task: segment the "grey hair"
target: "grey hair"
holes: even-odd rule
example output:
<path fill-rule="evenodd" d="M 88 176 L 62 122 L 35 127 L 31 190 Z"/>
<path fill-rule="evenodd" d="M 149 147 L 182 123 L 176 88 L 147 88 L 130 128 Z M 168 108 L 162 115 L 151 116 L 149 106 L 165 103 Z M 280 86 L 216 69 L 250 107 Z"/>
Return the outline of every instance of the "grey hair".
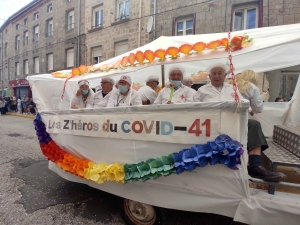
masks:
<path fill-rule="evenodd" d="M 185 75 L 185 71 L 183 67 L 176 65 L 172 66 L 171 66 L 169 70 L 169 77 L 171 75 L 172 71 L 177 70 L 181 71 L 183 77 Z"/>
<path fill-rule="evenodd" d="M 101 81 L 104 80 L 105 80 L 109 82 L 113 85 L 115 84 L 115 83 L 114 79 L 113 79 L 109 77 L 103 77 Z"/>
<path fill-rule="evenodd" d="M 185 84 L 189 81 L 191 81 L 193 84 L 193 80 L 192 77 L 186 76 L 182 78 L 184 79 L 183 80 L 182 83 Z"/>

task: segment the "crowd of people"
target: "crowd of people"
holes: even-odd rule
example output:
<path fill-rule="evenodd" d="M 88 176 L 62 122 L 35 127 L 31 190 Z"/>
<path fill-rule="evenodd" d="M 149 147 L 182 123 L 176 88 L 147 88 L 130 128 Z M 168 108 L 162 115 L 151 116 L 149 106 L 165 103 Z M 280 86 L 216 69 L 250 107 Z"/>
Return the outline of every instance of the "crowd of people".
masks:
<path fill-rule="evenodd" d="M 36 104 L 34 103 L 32 98 L 28 98 L 26 94 L 21 98 L 19 96 L 18 98 L 14 97 L 0 97 L 0 115 L 6 115 L 7 112 L 16 112 L 20 114 L 24 114 L 35 115 L 37 111 L 36 108 Z"/>
<path fill-rule="evenodd" d="M 231 81 L 225 82 L 226 75 L 229 70 L 228 66 L 222 63 L 218 63 L 208 67 L 206 71 L 209 73 L 210 83 L 202 86 L 197 91 L 191 88 L 193 81 L 189 78 L 184 76 L 185 72 L 182 67 L 176 66 L 169 69 L 169 85 L 165 87 L 157 94 L 155 91 L 158 87 L 159 83 L 159 77 L 151 74 L 146 81 L 146 85 L 137 91 L 132 88 L 132 81 L 130 76 L 125 75 L 120 77 L 117 83 L 111 78 L 106 77 L 102 78 L 101 85 L 96 93 L 92 91 L 87 80 L 78 82 L 79 88 L 71 103 L 71 108 L 88 108 L 134 106 L 157 104 L 173 104 L 193 102 L 207 102 L 234 101 L 236 97 L 234 93 Z M 247 147 L 249 158 L 248 172 L 250 176 L 268 181 L 276 182 L 282 180 L 286 177 L 285 174 L 278 172 L 271 172 L 265 169 L 261 163 L 261 152 L 267 149 L 268 145 L 263 133 L 259 122 L 250 118 L 248 121 L 248 142 Z M 251 113 L 261 113 L 263 110 L 263 101 L 257 83 L 258 76 L 253 70 L 246 70 L 237 75 L 237 83 L 238 87 L 237 94 L 239 99 L 248 99 L 250 102 L 250 109 Z"/>

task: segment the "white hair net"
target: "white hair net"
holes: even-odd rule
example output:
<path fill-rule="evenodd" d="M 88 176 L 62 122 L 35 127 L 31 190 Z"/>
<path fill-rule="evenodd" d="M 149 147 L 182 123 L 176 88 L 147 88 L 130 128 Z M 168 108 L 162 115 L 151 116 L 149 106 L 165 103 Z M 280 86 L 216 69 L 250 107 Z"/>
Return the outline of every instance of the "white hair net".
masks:
<path fill-rule="evenodd" d="M 170 67 L 169 72 L 169 77 L 171 73 L 171 72 L 175 70 L 177 70 L 181 71 L 182 75 L 184 76 L 185 75 L 185 71 L 183 67 L 177 65 L 173 65 L 175 66 Z"/>
<path fill-rule="evenodd" d="M 186 76 L 182 78 L 184 79 L 183 80 L 182 83 L 185 84 L 189 81 L 193 83 L 193 81 L 192 77 Z"/>
<path fill-rule="evenodd" d="M 146 83 L 149 82 L 154 81 L 158 82 L 159 80 L 159 76 L 155 75 L 151 75 L 147 77 L 149 78 L 146 79 Z"/>
<path fill-rule="evenodd" d="M 104 80 L 111 83 L 113 86 L 115 83 L 114 79 L 113 79 L 109 77 L 104 77 L 103 76 L 102 81 Z"/>

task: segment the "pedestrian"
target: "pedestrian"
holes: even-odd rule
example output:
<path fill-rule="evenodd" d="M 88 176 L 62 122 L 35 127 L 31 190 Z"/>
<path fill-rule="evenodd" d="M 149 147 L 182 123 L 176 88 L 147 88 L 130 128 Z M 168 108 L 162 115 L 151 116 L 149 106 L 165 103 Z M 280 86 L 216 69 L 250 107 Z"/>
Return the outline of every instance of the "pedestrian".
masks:
<path fill-rule="evenodd" d="M 28 98 L 25 93 L 23 97 L 21 100 L 23 112 L 24 115 L 25 113 L 26 115 L 27 111 Z"/>
<path fill-rule="evenodd" d="M 22 104 L 21 99 L 22 98 L 18 97 L 17 102 L 17 109 L 19 114 L 22 114 Z"/>
<path fill-rule="evenodd" d="M 6 102 L 3 96 L 2 98 L 1 96 L 0 101 L 0 114 L 1 116 L 6 114 L 7 108 L 6 110 L 5 104 L 6 106 Z"/>
<path fill-rule="evenodd" d="M 32 98 L 30 98 L 29 101 L 28 110 L 28 114 L 35 115 L 36 113 L 36 107 L 35 103 L 34 103 Z"/>

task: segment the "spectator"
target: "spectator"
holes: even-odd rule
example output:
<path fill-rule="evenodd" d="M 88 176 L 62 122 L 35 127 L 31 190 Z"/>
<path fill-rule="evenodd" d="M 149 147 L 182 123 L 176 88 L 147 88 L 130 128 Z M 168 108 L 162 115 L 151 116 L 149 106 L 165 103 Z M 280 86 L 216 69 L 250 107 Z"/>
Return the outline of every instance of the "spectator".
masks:
<path fill-rule="evenodd" d="M 22 107 L 23 113 L 24 114 L 28 113 L 27 112 L 28 102 L 28 98 L 25 93 L 23 97 L 21 100 Z"/>
<path fill-rule="evenodd" d="M 21 99 L 22 98 L 18 97 L 17 102 L 17 107 L 18 113 L 22 114 L 22 104 Z"/>
<path fill-rule="evenodd" d="M 36 107 L 35 103 L 34 103 L 32 98 L 30 98 L 28 108 L 28 114 L 32 114 L 35 115 L 36 113 Z"/>
<path fill-rule="evenodd" d="M 284 102 L 284 99 L 279 97 L 278 96 L 275 100 L 275 102 Z"/>
<path fill-rule="evenodd" d="M 4 98 L 2 96 L 0 99 L 0 114 L 1 116 L 6 114 L 7 108 L 6 110 L 5 104 L 6 106 L 6 102 Z"/>

